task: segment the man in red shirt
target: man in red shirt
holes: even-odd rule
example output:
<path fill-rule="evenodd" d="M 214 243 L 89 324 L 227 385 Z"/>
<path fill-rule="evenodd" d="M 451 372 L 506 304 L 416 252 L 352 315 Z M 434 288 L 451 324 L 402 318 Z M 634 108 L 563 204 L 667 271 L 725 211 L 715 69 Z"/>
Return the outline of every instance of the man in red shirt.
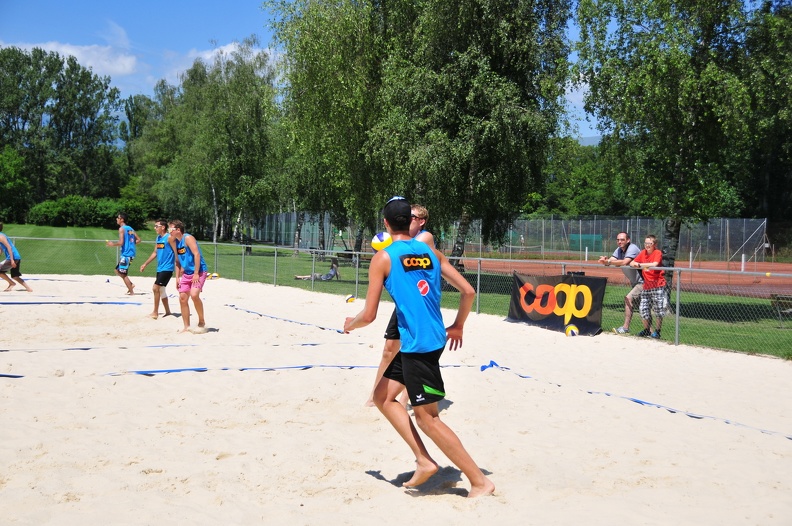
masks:
<path fill-rule="evenodd" d="M 662 266 L 662 252 L 657 245 L 657 237 L 649 234 L 645 239 L 644 248 L 633 260 L 630 264 L 631 268 L 641 269 L 644 281 L 640 304 L 640 313 L 644 327 L 638 336 L 650 336 L 656 339 L 660 339 L 662 320 L 668 305 L 667 297 L 665 289 L 666 283 L 664 276 L 664 271 L 653 268 Z M 654 311 L 656 327 L 652 332 L 650 323 L 651 317 L 651 311 Z"/>

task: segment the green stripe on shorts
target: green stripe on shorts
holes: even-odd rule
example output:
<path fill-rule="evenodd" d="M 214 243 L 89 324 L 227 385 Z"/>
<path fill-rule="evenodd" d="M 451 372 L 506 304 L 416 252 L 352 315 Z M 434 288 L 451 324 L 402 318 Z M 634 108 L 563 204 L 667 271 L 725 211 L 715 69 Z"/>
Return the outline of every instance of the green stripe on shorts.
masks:
<path fill-rule="evenodd" d="M 424 392 L 428 394 L 431 394 L 445 397 L 445 393 L 426 385 L 423 385 Z"/>

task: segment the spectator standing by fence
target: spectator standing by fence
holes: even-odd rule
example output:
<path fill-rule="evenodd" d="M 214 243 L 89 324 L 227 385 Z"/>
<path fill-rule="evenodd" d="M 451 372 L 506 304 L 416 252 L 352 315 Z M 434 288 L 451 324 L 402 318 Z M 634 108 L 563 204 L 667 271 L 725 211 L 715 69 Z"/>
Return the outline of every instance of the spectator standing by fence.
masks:
<path fill-rule="evenodd" d="M 632 288 L 625 297 L 625 318 L 622 326 L 612 329 L 618 334 L 625 334 L 629 333 L 630 324 L 635 308 L 639 305 L 642 289 L 643 291 L 643 278 L 641 270 L 629 267 L 631 263 L 641 250 L 638 246 L 631 242 L 629 234 L 625 232 L 619 232 L 616 237 L 617 247 L 612 256 L 609 257 L 603 256 L 599 258 L 599 262 L 606 266 L 612 266 L 621 267 L 624 274 L 628 279 Z"/>
<path fill-rule="evenodd" d="M 667 309 L 667 296 L 665 288 L 666 284 L 663 271 L 653 269 L 662 265 L 662 252 L 657 245 L 657 238 L 653 234 L 645 237 L 644 248 L 635 258 L 629 266 L 642 271 L 644 282 L 640 305 L 640 312 L 644 328 L 638 335 L 643 336 L 649 336 L 656 339 L 660 338 L 663 317 Z M 655 315 L 655 329 L 651 330 L 651 310 Z"/>

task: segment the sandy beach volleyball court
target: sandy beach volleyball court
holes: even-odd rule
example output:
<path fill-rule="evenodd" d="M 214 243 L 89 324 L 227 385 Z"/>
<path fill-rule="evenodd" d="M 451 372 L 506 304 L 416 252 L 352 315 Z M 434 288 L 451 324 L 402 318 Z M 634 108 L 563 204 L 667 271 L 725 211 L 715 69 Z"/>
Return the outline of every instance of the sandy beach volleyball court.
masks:
<path fill-rule="evenodd" d="M 179 334 L 180 318 L 151 319 L 153 278 L 135 277 L 137 295 L 129 297 L 116 276 L 25 276 L 34 291 L 0 293 L 3 324 L 0 351 L 0 515 L 2 524 L 250 524 L 647 525 L 792 525 L 792 362 L 608 334 L 573 338 L 488 315 L 470 315 L 462 349 L 442 356 L 448 399 L 441 413 L 497 488 L 495 496 L 465 500 L 469 484 L 428 439 L 426 444 L 442 470 L 418 491 L 399 487 L 412 471 L 411 453 L 375 407 L 364 407 L 375 374 L 392 305 L 385 302 L 374 325 L 344 336 L 338 330 L 363 302 L 345 303 L 344 296 L 221 279 L 207 282 L 203 294 L 208 334 Z M 173 285 L 168 288 L 172 311 L 179 309 Z"/>

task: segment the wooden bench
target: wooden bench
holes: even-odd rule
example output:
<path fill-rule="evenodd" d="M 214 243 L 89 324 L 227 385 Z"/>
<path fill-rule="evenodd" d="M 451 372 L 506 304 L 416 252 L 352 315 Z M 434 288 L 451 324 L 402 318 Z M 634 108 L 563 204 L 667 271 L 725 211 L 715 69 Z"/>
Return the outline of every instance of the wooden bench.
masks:
<path fill-rule="evenodd" d="M 771 294 L 771 305 L 776 311 L 778 315 L 780 326 L 783 327 L 783 315 L 792 316 L 792 295 Z"/>
<path fill-rule="evenodd" d="M 348 250 L 346 251 L 339 252 L 335 254 L 339 261 L 339 266 L 353 266 L 351 267 L 359 266 L 364 268 L 368 266 L 372 257 L 371 255 L 354 253 L 353 251 Z"/>

